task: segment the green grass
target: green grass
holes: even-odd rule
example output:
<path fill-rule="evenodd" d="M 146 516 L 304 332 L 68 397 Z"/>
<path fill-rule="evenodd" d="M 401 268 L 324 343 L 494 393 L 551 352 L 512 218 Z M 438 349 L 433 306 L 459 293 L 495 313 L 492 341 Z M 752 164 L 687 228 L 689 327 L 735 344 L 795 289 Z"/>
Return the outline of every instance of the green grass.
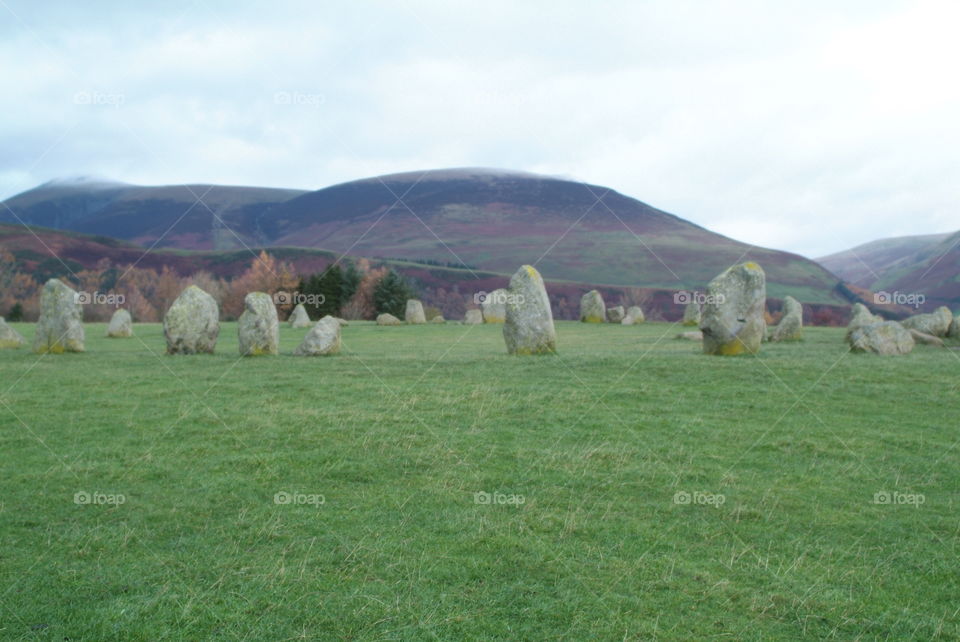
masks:
<path fill-rule="evenodd" d="M 383 327 L 355 323 L 344 329 L 344 353 L 334 358 L 237 358 L 236 324 L 223 324 L 217 355 L 165 357 L 160 326 L 138 325 L 136 339 L 106 340 L 103 325 L 87 325 L 87 354 L 37 356 L 24 349 L 0 354 L 0 639 L 82 640 L 245 639 L 459 640 L 954 639 L 960 637 L 958 554 L 960 352 L 922 346 L 901 359 L 846 354 L 842 329 L 808 328 L 804 344 L 766 345 L 760 357 L 703 357 L 694 344 L 671 339 L 682 328 L 661 323 L 629 327 L 559 322 L 559 357 L 512 358 L 505 354 L 499 326 Z M 919 506 L 874 504 L 875 492 L 923 494 Z M 278 491 L 324 496 L 322 506 L 275 504 Z M 478 505 L 474 492 L 523 495 L 523 505 Z M 77 505 L 77 492 L 125 495 L 122 505 Z M 677 492 L 722 494 L 721 506 L 675 503 Z M 288 355 L 306 331 L 282 327 L 282 351 Z M 30 339 L 33 326 L 13 324 Z"/>

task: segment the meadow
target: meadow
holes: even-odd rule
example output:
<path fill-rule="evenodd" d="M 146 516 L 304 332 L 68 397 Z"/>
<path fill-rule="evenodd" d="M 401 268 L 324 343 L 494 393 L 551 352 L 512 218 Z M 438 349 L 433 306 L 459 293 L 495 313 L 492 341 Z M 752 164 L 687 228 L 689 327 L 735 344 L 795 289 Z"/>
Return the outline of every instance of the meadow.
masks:
<path fill-rule="evenodd" d="M 388 328 L 355 321 L 343 330 L 343 353 L 329 358 L 287 357 L 307 330 L 281 329 L 281 357 L 238 358 L 236 324 L 224 323 L 215 355 L 165 356 L 161 326 L 140 323 L 133 339 L 105 339 L 103 324 L 87 324 L 87 353 L 39 356 L 24 348 L 0 353 L 0 640 L 420 640 L 957 639 L 960 635 L 960 486 L 960 351 L 919 346 L 906 358 L 849 354 L 840 328 L 808 328 L 803 343 L 766 345 L 759 357 L 704 357 L 696 344 L 672 339 L 683 328 L 663 322 L 631 327 L 558 322 L 558 356 L 520 358 L 506 355 L 499 326 L 426 325 Z M 31 340 L 31 324 L 11 324 Z"/>

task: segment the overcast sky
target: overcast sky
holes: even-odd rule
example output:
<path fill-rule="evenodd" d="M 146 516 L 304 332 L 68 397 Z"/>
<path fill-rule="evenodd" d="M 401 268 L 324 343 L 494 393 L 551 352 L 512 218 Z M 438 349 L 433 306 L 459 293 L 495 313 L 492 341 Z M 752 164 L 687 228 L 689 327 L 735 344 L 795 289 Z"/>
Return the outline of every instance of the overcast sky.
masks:
<path fill-rule="evenodd" d="M 454 166 L 501 167 L 556 174 L 604 185 L 736 239 L 816 257 L 880 237 L 960 230 L 960 82 L 960 2 L 732 2 L 716 1 L 608 2 L 302 2 L 246 3 L 168 0 L 151 9 L 126 2 L 48 2 L 0 0 L 0 68 L 7 89 L 0 96 L 0 199 L 55 177 L 90 174 L 141 184 L 200 182 L 314 188 L 383 173 Z"/>

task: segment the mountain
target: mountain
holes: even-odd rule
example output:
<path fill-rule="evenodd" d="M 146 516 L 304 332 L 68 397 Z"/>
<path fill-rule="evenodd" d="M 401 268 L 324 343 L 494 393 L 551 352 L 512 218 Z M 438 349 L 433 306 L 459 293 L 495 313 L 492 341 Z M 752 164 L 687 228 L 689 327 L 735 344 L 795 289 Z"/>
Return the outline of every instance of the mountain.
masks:
<path fill-rule="evenodd" d="M 718 234 L 605 187 L 537 174 L 478 168 L 467 168 L 403 173 L 357 180 L 310 192 L 256 188 L 189 186 L 150 188 L 112 185 L 84 191 L 48 184 L 7 200 L 6 205 L 27 223 L 116 237 L 142 244 L 191 249 L 229 248 L 234 234 L 252 247 L 290 246 L 311 247 L 354 255 L 460 265 L 469 270 L 508 274 L 524 263 L 534 263 L 547 279 L 601 286 L 630 286 L 674 290 L 703 288 L 711 278 L 734 262 L 757 260 L 767 272 L 769 294 L 779 298 L 789 294 L 807 303 L 846 304 L 838 288 L 839 279 L 818 264 L 798 255 L 752 246 Z M 203 199 L 226 223 L 218 229 L 216 218 L 193 196 L 206 194 Z M 18 220 L 0 208 L 0 220 Z"/>
<path fill-rule="evenodd" d="M 850 249 L 816 259 L 818 263 L 846 281 L 861 287 L 869 288 L 882 278 L 886 273 L 896 268 L 898 264 L 911 262 L 911 257 L 924 250 L 929 249 L 948 238 L 951 234 L 933 234 L 887 238 L 873 241 Z"/>
<path fill-rule="evenodd" d="M 0 210 L 0 222 L 21 223 L 116 238 L 148 246 L 156 242 L 158 247 L 174 247 L 186 249 L 229 249 L 257 243 L 256 219 L 270 207 L 306 192 L 302 190 L 197 184 L 148 187 L 86 177 L 53 180 L 6 200 Z"/>

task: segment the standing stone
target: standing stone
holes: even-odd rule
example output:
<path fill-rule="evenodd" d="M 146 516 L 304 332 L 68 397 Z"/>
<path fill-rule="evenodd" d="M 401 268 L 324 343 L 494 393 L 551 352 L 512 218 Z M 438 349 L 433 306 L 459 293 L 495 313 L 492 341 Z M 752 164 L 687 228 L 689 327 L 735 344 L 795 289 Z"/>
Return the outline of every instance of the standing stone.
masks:
<path fill-rule="evenodd" d="M 129 312 L 124 309 L 118 309 L 112 316 L 105 335 L 110 338 L 128 338 L 133 336 L 132 323 L 132 318 Z"/>
<path fill-rule="evenodd" d="M 406 323 L 411 324 L 424 324 L 426 321 L 424 310 L 421 301 L 412 299 L 406 301 L 405 318 Z"/>
<path fill-rule="evenodd" d="M 341 325 L 336 318 L 328 315 L 317 322 L 306 335 L 301 343 L 294 351 L 294 356 L 325 356 L 339 353 L 341 345 Z"/>
<path fill-rule="evenodd" d="M 795 299 L 791 296 L 786 296 L 784 300 L 782 317 L 778 325 L 773 328 L 770 337 L 770 341 L 776 342 L 785 341 L 797 341 L 802 340 L 803 336 L 803 312 L 802 305 Z"/>
<path fill-rule="evenodd" d="M 506 316 L 506 302 L 508 293 L 506 289 L 498 289 L 486 294 L 481 304 L 482 315 L 485 323 L 504 323 Z"/>
<path fill-rule="evenodd" d="M 24 337 L 6 323 L 2 317 L 0 317 L 0 349 L 13 349 L 18 348 L 25 344 L 25 340 Z"/>
<path fill-rule="evenodd" d="M 383 313 L 377 316 L 376 321 L 377 325 L 384 326 L 397 326 L 403 323 L 396 317 L 388 313 Z"/>
<path fill-rule="evenodd" d="M 503 329 L 503 335 L 509 353 L 518 355 L 537 354 L 552 354 L 556 352 L 556 334 L 549 300 L 542 277 L 536 269 L 529 265 L 524 265 L 511 277 L 506 311 L 506 318 Z M 603 312 L 601 299 L 601 313 Z"/>
<path fill-rule="evenodd" d="M 754 262 L 749 262 L 729 268 L 713 279 L 707 287 L 707 297 L 703 306 L 700 328 L 703 333 L 703 348 L 705 354 L 722 355 L 754 354 L 758 352 L 766 332 L 764 314 L 766 298 L 765 274 L 762 268 Z"/>
<path fill-rule="evenodd" d="M 632 306 L 628 308 L 626 315 L 621 322 L 622 325 L 632 325 L 642 323 L 645 321 L 645 316 L 641 307 L 637 306 Z"/>
<path fill-rule="evenodd" d="M 54 278 L 47 281 L 41 293 L 41 311 L 34 340 L 34 352 L 42 353 L 84 352 L 84 343 L 85 335 L 82 323 L 82 306 L 78 301 L 78 293 L 58 279 Z"/>
<path fill-rule="evenodd" d="M 861 327 L 885 321 L 882 317 L 873 314 L 866 306 L 861 303 L 855 303 L 852 307 L 852 314 L 850 322 L 848 323 L 846 336 L 848 340 L 853 331 Z"/>
<path fill-rule="evenodd" d="M 683 316 L 682 325 L 687 326 L 699 326 L 701 322 L 701 308 L 700 304 L 694 301 L 692 301 L 686 305 Z"/>
<path fill-rule="evenodd" d="M 477 309 L 470 309 L 466 311 L 464 321 L 463 319 L 463 324 L 468 325 L 483 324 L 483 318 L 481 310 Z"/>
<path fill-rule="evenodd" d="M 252 292 L 247 294 L 244 300 L 244 311 L 239 318 L 238 325 L 239 353 L 243 356 L 277 355 L 279 343 L 279 321 L 275 305 L 271 296 L 262 292 Z"/>
<path fill-rule="evenodd" d="M 892 321 L 884 321 L 856 328 L 850 333 L 849 340 L 852 352 L 871 352 L 881 355 L 900 355 L 909 354 L 915 346 L 915 341 L 908 330 L 899 323 Z"/>
<path fill-rule="evenodd" d="M 606 319 L 606 309 L 604 301 L 601 294 L 596 290 L 592 290 L 581 297 L 580 306 L 580 321 L 588 323 L 603 323 Z"/>
<path fill-rule="evenodd" d="M 912 316 L 902 321 L 901 325 L 908 329 L 914 329 L 920 332 L 937 337 L 946 337 L 953 321 L 953 315 L 949 308 L 942 306 L 932 313 Z"/>
<path fill-rule="evenodd" d="M 430 320 L 430 323 L 435 324 L 445 324 L 446 322 L 445 318 L 441 315 L 437 315 Z"/>
<path fill-rule="evenodd" d="M 288 319 L 289 326 L 293 328 L 301 328 L 310 327 L 311 323 L 309 316 L 304 307 L 303 304 L 297 304 L 291 313 Z"/>
<path fill-rule="evenodd" d="M 609 323 L 621 323 L 626 315 L 625 310 L 623 306 L 614 306 L 616 307 L 607 308 L 606 313 L 606 318 Z"/>
<path fill-rule="evenodd" d="M 947 337 L 955 339 L 960 339 L 960 314 L 954 318 L 948 331 Z"/>
<path fill-rule="evenodd" d="M 163 325 L 168 354 L 184 354 L 213 353 L 219 333 L 219 310 L 215 299 L 210 295 L 195 285 L 191 285 L 184 290 L 173 303 L 164 318 Z"/>

